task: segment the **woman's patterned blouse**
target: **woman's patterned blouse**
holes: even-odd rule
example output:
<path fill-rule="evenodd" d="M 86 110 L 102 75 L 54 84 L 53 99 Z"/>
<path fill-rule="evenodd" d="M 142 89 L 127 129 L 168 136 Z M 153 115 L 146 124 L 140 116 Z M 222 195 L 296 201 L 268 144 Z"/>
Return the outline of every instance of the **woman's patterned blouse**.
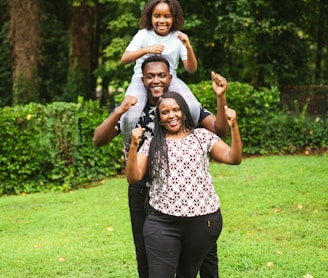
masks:
<path fill-rule="evenodd" d="M 155 209 L 165 214 L 182 217 L 190 217 L 204 215 L 216 212 L 220 206 L 220 202 L 214 188 L 212 177 L 209 170 L 209 154 L 213 146 L 220 138 L 215 134 L 203 128 L 198 128 L 184 138 L 173 140 L 167 138 L 169 165 L 169 176 L 164 175 L 150 184 L 149 199 L 149 204 Z M 149 148 L 151 139 L 147 139 L 139 150 L 140 153 L 148 156 Z"/>

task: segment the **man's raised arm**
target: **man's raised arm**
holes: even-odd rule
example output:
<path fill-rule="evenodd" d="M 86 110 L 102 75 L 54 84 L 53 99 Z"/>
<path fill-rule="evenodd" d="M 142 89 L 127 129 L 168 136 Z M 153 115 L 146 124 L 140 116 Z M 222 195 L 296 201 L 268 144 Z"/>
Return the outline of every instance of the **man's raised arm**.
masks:
<path fill-rule="evenodd" d="M 137 102 L 136 98 L 132 96 L 126 96 L 122 102 L 110 115 L 107 119 L 106 119 L 95 129 L 93 138 L 93 142 L 94 146 L 99 147 L 103 146 L 107 144 L 118 134 L 118 129 L 117 131 L 116 126 L 120 119 L 123 114 L 133 105 Z"/>

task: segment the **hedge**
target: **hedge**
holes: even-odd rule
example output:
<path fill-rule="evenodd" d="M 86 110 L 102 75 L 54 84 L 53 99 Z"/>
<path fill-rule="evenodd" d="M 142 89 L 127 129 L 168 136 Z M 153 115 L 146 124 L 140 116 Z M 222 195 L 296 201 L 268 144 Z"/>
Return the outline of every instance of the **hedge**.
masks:
<path fill-rule="evenodd" d="M 2 139 L 0 145 L 1 150 L 0 159 L 0 194 L 13 194 L 49 191 L 50 190 L 69 190 L 77 185 L 115 175 L 123 168 L 122 142 L 120 137 L 115 138 L 111 144 L 101 148 L 93 147 L 92 140 L 94 129 L 99 124 L 109 115 L 106 109 L 100 109 L 97 102 L 89 101 L 84 103 L 81 99 L 80 103 L 67 103 L 57 102 L 45 106 L 33 103 L 24 106 L 6 107 L 0 110 L 0 135 Z"/>
<path fill-rule="evenodd" d="M 290 112 L 287 107 L 282 107 L 280 100 L 280 93 L 278 89 L 274 87 L 270 89 L 264 88 L 258 90 L 248 84 L 236 82 L 230 82 L 226 94 L 228 106 L 236 110 L 239 125 L 243 143 L 243 153 L 246 155 L 271 154 L 290 154 L 303 152 L 326 151 L 328 144 L 328 129 L 324 120 L 319 117 L 308 117 L 306 104 L 300 109 L 293 110 L 297 112 Z M 203 106 L 212 112 L 216 113 L 216 100 L 210 80 L 199 84 L 190 85 L 191 89 Z M 294 105 L 298 107 L 297 99 Z M 224 139 L 229 141 L 229 137 Z"/>

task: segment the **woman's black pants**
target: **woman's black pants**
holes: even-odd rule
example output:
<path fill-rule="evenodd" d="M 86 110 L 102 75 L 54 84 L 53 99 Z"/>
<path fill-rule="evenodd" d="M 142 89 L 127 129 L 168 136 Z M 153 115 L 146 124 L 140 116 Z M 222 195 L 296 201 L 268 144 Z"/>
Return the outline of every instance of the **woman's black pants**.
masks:
<path fill-rule="evenodd" d="M 144 236 L 149 268 L 149 278 L 191 278 L 196 277 L 203 261 L 208 253 L 216 242 L 222 230 L 222 217 L 220 211 L 207 215 L 194 217 L 178 217 L 166 215 L 156 211 L 150 210 L 144 224 Z"/>

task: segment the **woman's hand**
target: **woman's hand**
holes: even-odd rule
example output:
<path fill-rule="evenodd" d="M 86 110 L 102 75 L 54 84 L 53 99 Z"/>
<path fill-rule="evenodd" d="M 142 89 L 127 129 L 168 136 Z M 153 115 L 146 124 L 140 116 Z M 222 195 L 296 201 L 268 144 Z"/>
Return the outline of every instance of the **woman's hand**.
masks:
<path fill-rule="evenodd" d="M 227 120 L 230 127 L 233 128 L 235 125 L 237 121 L 236 114 L 235 110 L 232 109 L 227 106 L 223 107 L 225 108 L 225 115 Z"/>
<path fill-rule="evenodd" d="M 135 145 L 133 146 L 138 146 L 143 134 L 145 130 L 145 128 L 138 128 L 140 127 L 133 129 L 131 132 L 131 144 Z"/>

